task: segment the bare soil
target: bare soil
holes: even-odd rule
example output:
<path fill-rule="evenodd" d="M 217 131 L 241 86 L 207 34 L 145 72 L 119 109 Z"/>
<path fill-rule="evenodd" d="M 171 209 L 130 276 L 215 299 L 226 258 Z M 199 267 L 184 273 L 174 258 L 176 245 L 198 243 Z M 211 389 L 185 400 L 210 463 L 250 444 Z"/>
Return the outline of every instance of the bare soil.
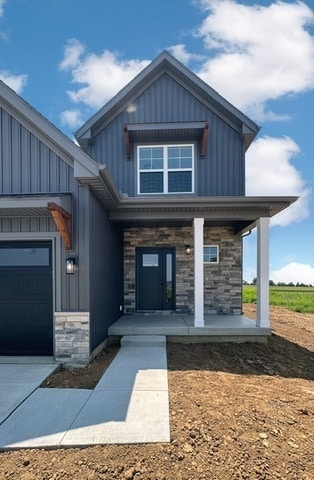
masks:
<path fill-rule="evenodd" d="M 243 480 L 313 480 L 314 474 L 314 316 L 292 312 L 280 307 L 271 307 L 273 335 L 266 344 L 206 344 L 190 345 L 168 344 L 168 358 L 171 428 L 171 442 L 167 444 L 99 446 L 84 449 L 26 450 L 0 453 L 0 480 L 134 480 Z M 48 387 L 93 388 L 117 351 L 113 347 L 106 350 L 86 368 L 60 372 L 48 380 Z M 244 305 L 244 313 L 254 319 L 255 305 Z"/>

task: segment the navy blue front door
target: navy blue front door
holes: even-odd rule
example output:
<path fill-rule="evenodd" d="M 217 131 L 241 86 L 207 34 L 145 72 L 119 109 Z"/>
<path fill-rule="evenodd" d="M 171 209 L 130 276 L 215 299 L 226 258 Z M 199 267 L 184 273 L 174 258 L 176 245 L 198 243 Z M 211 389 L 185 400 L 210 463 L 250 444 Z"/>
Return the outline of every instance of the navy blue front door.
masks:
<path fill-rule="evenodd" d="M 174 259 L 175 257 L 174 248 L 161 248 L 145 247 L 136 249 L 136 284 L 137 310 L 173 310 L 175 307 L 175 294 L 174 281 L 175 277 L 174 266 Z"/>

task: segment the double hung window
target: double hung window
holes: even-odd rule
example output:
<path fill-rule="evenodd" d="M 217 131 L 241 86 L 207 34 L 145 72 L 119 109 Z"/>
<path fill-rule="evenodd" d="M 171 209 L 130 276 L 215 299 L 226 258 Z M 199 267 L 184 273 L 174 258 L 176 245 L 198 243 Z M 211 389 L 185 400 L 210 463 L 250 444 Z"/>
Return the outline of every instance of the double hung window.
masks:
<path fill-rule="evenodd" d="M 138 146 L 138 193 L 143 194 L 194 193 L 194 146 L 190 144 L 182 145 L 167 145 L 145 146 Z"/>

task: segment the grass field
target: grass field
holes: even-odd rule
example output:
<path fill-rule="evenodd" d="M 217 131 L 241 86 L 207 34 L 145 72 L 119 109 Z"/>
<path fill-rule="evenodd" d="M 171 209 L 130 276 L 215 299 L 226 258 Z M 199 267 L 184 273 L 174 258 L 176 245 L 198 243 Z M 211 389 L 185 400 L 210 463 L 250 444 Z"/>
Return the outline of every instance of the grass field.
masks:
<path fill-rule="evenodd" d="M 270 304 L 286 307 L 290 310 L 302 313 L 314 313 L 314 287 L 286 287 L 272 286 L 270 289 Z M 243 285 L 243 303 L 256 303 L 256 285 Z"/>

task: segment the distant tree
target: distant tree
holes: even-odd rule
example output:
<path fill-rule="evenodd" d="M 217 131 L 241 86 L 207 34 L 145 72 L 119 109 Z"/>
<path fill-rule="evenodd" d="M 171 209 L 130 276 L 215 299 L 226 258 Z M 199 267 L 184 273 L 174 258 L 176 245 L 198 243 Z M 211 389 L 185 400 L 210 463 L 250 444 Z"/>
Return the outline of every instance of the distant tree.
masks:
<path fill-rule="evenodd" d="M 269 280 L 269 286 L 275 286 L 276 285 L 274 281 L 273 280 Z"/>
<path fill-rule="evenodd" d="M 252 285 L 256 285 L 257 283 L 257 277 L 254 277 L 252 281 Z"/>
<path fill-rule="evenodd" d="M 293 287 L 295 286 L 293 282 L 290 282 L 288 285 L 288 286 Z"/>

